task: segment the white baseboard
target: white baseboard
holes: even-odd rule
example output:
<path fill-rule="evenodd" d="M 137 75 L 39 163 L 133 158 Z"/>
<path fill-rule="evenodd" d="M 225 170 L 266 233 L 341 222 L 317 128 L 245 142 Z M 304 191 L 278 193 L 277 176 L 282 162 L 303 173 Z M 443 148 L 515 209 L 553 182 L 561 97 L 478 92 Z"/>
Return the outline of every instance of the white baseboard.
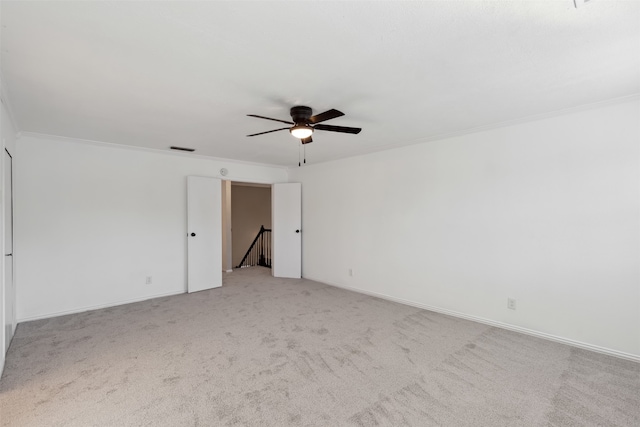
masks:
<path fill-rule="evenodd" d="M 640 362 L 640 355 L 636 355 L 582 342 L 513 325 L 467 314 L 399 298 L 388 295 L 343 285 L 332 283 L 319 279 L 308 276 L 304 278 L 311 280 L 358 293 L 376 297 L 414 307 L 448 315 L 484 324 L 529 335 L 572 346 L 637 362 Z M 49 313 L 41 315 L 24 317 L 17 319 L 17 323 L 25 322 L 44 319 L 93 310 L 111 307 L 163 297 L 181 294 L 186 291 L 182 290 L 146 296 L 138 298 L 62 311 Z"/>
<path fill-rule="evenodd" d="M 358 293 L 376 297 L 414 307 L 452 316 L 496 327 L 521 333 L 556 342 L 600 353 L 632 361 L 640 362 L 640 355 L 636 355 L 578 341 L 505 323 L 437 307 L 379 293 L 364 290 L 344 285 L 329 283 L 320 279 L 316 279 L 305 275 L 305 279 L 311 280 Z"/>
<path fill-rule="evenodd" d="M 74 314 L 88 311 L 112 307 L 132 303 L 144 301 L 151 299 L 182 294 L 186 292 L 183 290 L 178 291 L 173 291 L 159 294 L 149 295 L 142 297 L 103 304 L 93 306 L 89 306 L 56 312 L 33 316 L 22 317 L 17 319 L 17 323 L 28 322 L 30 321 L 46 319 L 70 314 Z"/>

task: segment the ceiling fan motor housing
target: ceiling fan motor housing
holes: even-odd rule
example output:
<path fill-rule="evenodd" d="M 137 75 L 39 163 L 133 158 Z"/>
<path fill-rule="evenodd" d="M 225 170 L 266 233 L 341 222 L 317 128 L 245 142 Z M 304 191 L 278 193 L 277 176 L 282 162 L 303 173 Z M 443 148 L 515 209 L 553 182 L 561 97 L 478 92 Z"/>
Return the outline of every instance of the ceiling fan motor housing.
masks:
<path fill-rule="evenodd" d="M 308 124 L 310 118 L 313 110 L 309 107 L 303 106 L 295 106 L 290 109 L 290 113 L 293 121 L 296 124 Z"/>

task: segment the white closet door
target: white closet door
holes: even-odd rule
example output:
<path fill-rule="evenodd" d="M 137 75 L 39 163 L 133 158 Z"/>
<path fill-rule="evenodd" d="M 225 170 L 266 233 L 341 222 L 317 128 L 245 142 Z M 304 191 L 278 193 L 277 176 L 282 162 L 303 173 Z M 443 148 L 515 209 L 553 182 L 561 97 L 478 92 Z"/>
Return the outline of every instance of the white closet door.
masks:
<path fill-rule="evenodd" d="M 4 246 L 5 250 L 4 259 L 4 285 L 5 283 L 4 304 L 5 327 L 4 336 L 4 347 L 3 352 L 7 351 L 14 333 L 16 324 L 15 307 L 15 288 L 13 270 L 13 224 L 12 167 L 12 158 L 9 153 L 5 149 L 4 164 L 4 190 L 5 194 L 4 217 Z"/>
<path fill-rule="evenodd" d="M 301 238 L 302 234 L 301 223 L 301 183 L 284 183 L 282 184 L 273 184 L 272 189 L 272 237 L 273 253 L 272 260 L 273 276 L 288 278 L 301 278 Z"/>
<path fill-rule="evenodd" d="M 187 176 L 187 201 L 188 277 L 188 283 L 187 288 L 189 293 L 222 286 L 222 217 L 221 180 L 215 178 Z"/>

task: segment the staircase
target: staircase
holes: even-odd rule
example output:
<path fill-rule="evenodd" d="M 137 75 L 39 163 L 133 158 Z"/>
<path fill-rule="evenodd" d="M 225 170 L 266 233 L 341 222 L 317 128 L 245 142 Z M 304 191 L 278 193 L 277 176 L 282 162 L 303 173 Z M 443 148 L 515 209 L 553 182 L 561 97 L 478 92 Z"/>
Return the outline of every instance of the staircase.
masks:
<path fill-rule="evenodd" d="M 253 241 L 239 265 L 234 268 L 242 268 L 254 266 L 261 266 L 271 268 L 271 229 L 266 229 L 262 225 L 260 230 Z"/>

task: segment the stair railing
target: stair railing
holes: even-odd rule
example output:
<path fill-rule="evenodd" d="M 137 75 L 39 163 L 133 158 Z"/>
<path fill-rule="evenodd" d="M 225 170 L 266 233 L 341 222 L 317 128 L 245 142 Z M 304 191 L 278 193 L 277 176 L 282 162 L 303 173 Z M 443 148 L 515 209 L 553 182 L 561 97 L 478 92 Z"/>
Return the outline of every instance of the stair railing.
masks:
<path fill-rule="evenodd" d="M 271 229 L 265 229 L 263 225 L 262 225 L 259 232 L 254 239 L 242 260 L 236 268 L 243 268 L 253 266 L 261 266 L 271 268 Z"/>

